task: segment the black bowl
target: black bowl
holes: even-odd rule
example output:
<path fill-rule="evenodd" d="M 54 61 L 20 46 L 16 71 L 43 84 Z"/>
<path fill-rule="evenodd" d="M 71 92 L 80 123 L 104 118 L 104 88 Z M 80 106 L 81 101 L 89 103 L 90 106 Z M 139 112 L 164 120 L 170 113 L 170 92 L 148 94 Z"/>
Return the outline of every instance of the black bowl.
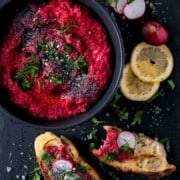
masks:
<path fill-rule="evenodd" d="M 64 129 L 79 124 L 88 120 L 102 110 L 110 101 L 118 89 L 124 61 L 124 50 L 122 38 L 119 30 L 114 19 L 111 16 L 107 9 L 101 4 L 95 0 L 78 0 L 77 2 L 81 3 L 89 7 L 100 20 L 103 23 L 109 34 L 109 38 L 112 44 L 113 55 L 113 73 L 107 88 L 105 90 L 101 97 L 97 101 L 87 112 L 78 115 L 64 120 L 62 119 L 54 121 L 50 121 L 42 119 L 37 118 L 32 116 L 25 111 L 15 105 L 9 100 L 7 91 L 0 86 L 0 111 L 8 118 L 14 119 L 18 122 L 22 122 L 28 125 L 33 125 L 31 126 L 47 129 Z M 21 9 L 24 6 L 19 1 L 13 0 L 3 1 L 0 5 L 0 22 L 3 26 L 0 31 L 0 40 L 7 31 L 9 25 L 16 13 L 17 8 Z"/>

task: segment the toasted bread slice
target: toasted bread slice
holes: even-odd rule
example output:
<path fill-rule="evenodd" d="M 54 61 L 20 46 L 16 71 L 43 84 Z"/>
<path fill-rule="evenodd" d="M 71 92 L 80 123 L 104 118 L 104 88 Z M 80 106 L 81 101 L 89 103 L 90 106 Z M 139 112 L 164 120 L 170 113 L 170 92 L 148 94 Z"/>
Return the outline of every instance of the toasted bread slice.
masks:
<path fill-rule="evenodd" d="M 47 164 L 41 160 L 41 153 L 44 152 L 47 147 L 56 146 L 66 145 L 68 153 L 72 159 L 74 163 L 78 164 L 79 166 L 86 167 L 86 173 L 90 176 L 92 180 L 101 180 L 101 178 L 100 176 L 93 167 L 86 162 L 83 158 L 79 156 L 79 153 L 77 149 L 74 145 L 70 140 L 63 136 L 58 137 L 50 132 L 45 132 L 45 133 L 38 136 L 35 140 L 34 145 L 36 157 L 38 163 L 40 167 L 45 180 L 51 180 L 52 178 L 52 173 L 50 176 L 47 170 Z"/>
<path fill-rule="evenodd" d="M 169 164 L 168 163 L 166 159 L 166 153 L 163 145 L 160 143 L 144 135 L 142 139 L 138 138 L 138 135 L 135 134 L 136 138 L 136 144 L 134 148 L 133 155 L 133 156 L 122 161 L 118 159 L 108 160 L 106 159 L 105 155 L 101 155 L 97 152 L 106 146 L 108 145 L 106 143 L 109 130 L 113 130 L 114 133 L 120 134 L 123 130 L 119 128 L 110 126 L 104 126 L 104 130 L 105 129 L 107 133 L 106 138 L 103 145 L 98 149 L 93 149 L 92 152 L 99 160 L 108 165 L 117 169 L 118 170 L 125 172 L 129 172 L 146 175 L 158 177 L 166 176 L 169 175 L 176 170 L 176 166 Z M 110 142 L 113 143 L 117 143 L 115 142 Z M 113 146 L 113 144 L 110 145 Z"/>

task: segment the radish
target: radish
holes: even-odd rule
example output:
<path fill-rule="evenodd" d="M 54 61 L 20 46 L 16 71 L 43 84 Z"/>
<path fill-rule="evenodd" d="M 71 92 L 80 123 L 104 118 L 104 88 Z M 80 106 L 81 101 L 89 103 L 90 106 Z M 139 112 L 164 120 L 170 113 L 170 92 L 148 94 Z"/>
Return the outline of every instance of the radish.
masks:
<path fill-rule="evenodd" d="M 110 4 L 111 7 L 113 7 L 116 13 L 121 14 L 123 13 L 123 10 L 126 5 L 128 2 L 128 0 L 117 0 L 119 1 L 115 0 L 112 0 Z"/>
<path fill-rule="evenodd" d="M 82 180 L 82 178 L 80 177 L 81 176 L 75 173 L 72 173 L 68 174 L 68 173 L 64 176 L 64 180 Z"/>
<path fill-rule="evenodd" d="M 124 144 L 128 143 L 129 147 L 133 149 L 135 148 L 136 143 L 136 139 L 134 134 L 128 131 L 123 131 L 118 135 L 117 142 L 117 143 L 120 149 Z"/>
<path fill-rule="evenodd" d="M 126 5 L 123 10 L 123 14 L 129 19 L 136 19 L 142 17 L 144 15 L 146 7 L 146 5 L 144 0 L 134 0 L 130 3 L 126 4 Z"/>
<path fill-rule="evenodd" d="M 73 170 L 73 165 L 71 161 L 64 159 L 60 159 L 56 160 L 53 164 L 52 169 L 53 167 L 53 173 L 60 175 L 64 175 L 65 173 L 70 172 Z"/>
<path fill-rule="evenodd" d="M 147 43 L 154 45 L 161 45 L 167 42 L 168 38 L 168 32 L 166 28 L 157 22 L 155 21 L 150 21 L 146 22 L 143 26 L 142 30 L 143 36 L 144 36 Z"/>

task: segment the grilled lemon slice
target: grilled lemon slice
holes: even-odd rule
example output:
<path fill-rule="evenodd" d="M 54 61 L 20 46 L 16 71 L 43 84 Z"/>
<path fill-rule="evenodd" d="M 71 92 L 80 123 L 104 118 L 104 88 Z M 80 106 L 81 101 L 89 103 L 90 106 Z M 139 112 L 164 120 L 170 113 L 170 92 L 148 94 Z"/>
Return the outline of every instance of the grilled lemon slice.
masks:
<path fill-rule="evenodd" d="M 120 89 L 123 95 L 128 99 L 135 101 L 145 101 L 149 99 L 158 91 L 160 84 L 159 82 L 151 83 L 144 82 L 138 79 L 133 73 L 129 64 L 127 64 L 124 69 L 123 71 L 123 75 L 120 84 Z"/>
<path fill-rule="evenodd" d="M 150 45 L 144 42 L 142 42 L 135 47 L 132 53 L 131 60 L 131 67 L 134 74 L 141 80 L 145 82 L 160 82 L 164 80 L 168 77 L 169 77 L 173 69 L 174 62 L 173 61 L 173 57 L 169 49 L 166 45 L 156 46 Z"/>

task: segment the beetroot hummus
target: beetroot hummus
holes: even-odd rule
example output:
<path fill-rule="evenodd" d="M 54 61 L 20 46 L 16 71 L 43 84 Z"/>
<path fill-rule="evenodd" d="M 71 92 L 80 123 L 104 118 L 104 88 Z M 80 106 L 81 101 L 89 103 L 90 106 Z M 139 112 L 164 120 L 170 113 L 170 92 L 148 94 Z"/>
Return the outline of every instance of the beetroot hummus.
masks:
<path fill-rule="evenodd" d="M 40 118 L 45 118 L 51 120 L 62 118 L 66 118 L 86 111 L 97 99 L 105 88 L 111 75 L 110 52 L 110 45 L 107 39 L 107 34 L 103 26 L 86 7 L 76 3 L 76 1 L 64 0 L 52 0 L 39 6 L 31 4 L 15 19 L 8 34 L 5 38 L 0 49 L 0 85 L 7 88 L 12 101 L 19 106 L 27 110 L 33 115 Z"/>
<path fill-rule="evenodd" d="M 110 161 L 116 160 L 123 161 L 128 160 L 126 159 L 131 159 L 133 156 L 133 152 L 131 153 L 129 153 L 120 148 L 119 147 L 117 143 L 117 139 L 119 134 L 120 133 L 116 131 L 118 130 L 113 129 L 109 129 L 107 132 L 106 138 L 103 145 L 98 149 L 97 154 L 99 156 L 104 158 L 105 160 Z"/>

